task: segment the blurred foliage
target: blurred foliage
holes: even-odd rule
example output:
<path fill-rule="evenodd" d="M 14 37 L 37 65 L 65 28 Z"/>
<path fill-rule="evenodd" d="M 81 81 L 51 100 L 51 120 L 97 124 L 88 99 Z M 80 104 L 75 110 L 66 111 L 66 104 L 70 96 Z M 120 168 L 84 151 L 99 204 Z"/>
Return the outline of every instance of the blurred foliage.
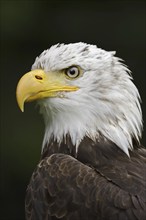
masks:
<path fill-rule="evenodd" d="M 44 129 L 43 122 L 41 117 L 36 109 L 34 103 L 27 105 L 23 114 L 18 109 L 15 97 L 15 91 L 18 80 L 22 75 L 30 69 L 35 57 L 41 53 L 45 49 L 56 43 L 61 42 L 67 43 L 72 42 L 82 41 L 98 45 L 98 46 L 107 50 L 116 50 L 118 56 L 124 59 L 132 71 L 134 77 L 134 81 L 140 92 L 143 102 L 142 104 L 144 116 L 145 116 L 145 65 L 145 41 L 146 37 L 145 26 L 145 1 L 138 0 L 136 1 L 94 1 L 90 0 L 80 1 L 67 1 L 61 0 L 55 1 L 32 1 L 24 1 L 2 0 L 0 4 L 1 39 L 0 43 L 1 59 L 1 135 L 0 139 L 1 141 L 1 219 L 24 220 L 24 203 L 25 191 L 31 175 L 35 167 L 39 160 Z"/>

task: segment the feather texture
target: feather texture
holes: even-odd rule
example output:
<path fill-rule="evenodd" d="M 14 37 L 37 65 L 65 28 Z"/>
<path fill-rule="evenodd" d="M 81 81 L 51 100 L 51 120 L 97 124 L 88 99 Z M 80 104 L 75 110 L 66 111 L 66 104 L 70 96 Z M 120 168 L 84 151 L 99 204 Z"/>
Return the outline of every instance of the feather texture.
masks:
<path fill-rule="evenodd" d="M 54 220 L 58 219 L 65 220 L 114 220 L 112 219 L 119 220 L 123 219 L 132 220 L 144 220 L 146 216 L 146 177 L 145 173 L 146 167 L 146 150 L 142 148 L 131 152 L 129 159 L 117 146 L 116 157 L 111 153 L 115 151 L 115 147 L 112 143 L 102 142 L 95 144 L 90 138 L 84 138 L 79 149 L 77 160 L 73 157 L 75 152 L 72 151 L 72 147 L 70 143 L 61 143 L 61 148 L 55 143 L 51 143 L 50 146 L 46 146 L 43 156 L 37 168 L 32 176 L 30 184 L 27 189 L 26 204 L 26 216 L 28 220 L 42 219 L 45 220 Z M 67 153 L 66 146 L 71 146 Z M 67 154 L 70 150 L 71 155 Z"/>

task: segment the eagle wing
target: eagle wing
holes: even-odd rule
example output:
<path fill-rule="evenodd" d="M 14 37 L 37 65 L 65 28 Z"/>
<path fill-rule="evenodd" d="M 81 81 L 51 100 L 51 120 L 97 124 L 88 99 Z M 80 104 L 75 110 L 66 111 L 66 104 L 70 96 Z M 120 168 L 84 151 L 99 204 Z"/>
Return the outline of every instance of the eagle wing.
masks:
<path fill-rule="evenodd" d="M 145 205 L 144 201 L 141 201 L 137 195 L 133 195 L 124 190 L 110 179 L 97 170 L 84 164 L 71 156 L 63 154 L 57 153 L 49 157 L 45 157 L 38 165 L 32 176 L 30 183 L 27 190 L 26 199 L 26 220 L 55 220 L 59 219 L 66 220 L 121 220 L 144 220 L 146 216 L 145 209 Z"/>

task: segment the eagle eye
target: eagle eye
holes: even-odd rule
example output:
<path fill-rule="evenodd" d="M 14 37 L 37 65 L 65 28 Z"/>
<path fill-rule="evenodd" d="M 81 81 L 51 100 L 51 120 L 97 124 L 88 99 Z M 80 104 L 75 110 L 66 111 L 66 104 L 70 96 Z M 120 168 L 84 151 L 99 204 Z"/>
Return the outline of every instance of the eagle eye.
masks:
<path fill-rule="evenodd" d="M 65 74 L 68 78 L 72 79 L 76 78 L 80 75 L 80 71 L 78 67 L 74 66 L 72 66 L 66 69 L 65 70 Z"/>

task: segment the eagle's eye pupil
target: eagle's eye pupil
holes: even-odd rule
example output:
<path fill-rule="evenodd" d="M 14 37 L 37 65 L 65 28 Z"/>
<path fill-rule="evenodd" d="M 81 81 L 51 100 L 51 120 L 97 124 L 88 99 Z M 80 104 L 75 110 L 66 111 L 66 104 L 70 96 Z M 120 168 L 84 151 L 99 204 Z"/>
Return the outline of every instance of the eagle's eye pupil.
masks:
<path fill-rule="evenodd" d="M 70 68 L 66 69 L 65 74 L 70 78 L 74 78 L 78 77 L 80 72 L 79 71 L 78 67 L 72 66 L 73 67 L 68 67 Z"/>

